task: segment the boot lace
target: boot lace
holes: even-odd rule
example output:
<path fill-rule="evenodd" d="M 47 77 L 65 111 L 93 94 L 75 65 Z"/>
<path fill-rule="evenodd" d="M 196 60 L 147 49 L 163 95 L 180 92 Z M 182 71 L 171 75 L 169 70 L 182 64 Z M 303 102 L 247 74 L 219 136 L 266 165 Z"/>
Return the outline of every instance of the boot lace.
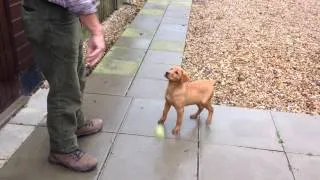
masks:
<path fill-rule="evenodd" d="M 76 150 L 71 153 L 71 157 L 75 160 L 78 161 L 82 158 L 85 153 L 79 149 Z"/>
<path fill-rule="evenodd" d="M 86 123 L 80 128 L 90 128 L 94 126 L 94 125 L 93 121 L 90 121 Z"/>

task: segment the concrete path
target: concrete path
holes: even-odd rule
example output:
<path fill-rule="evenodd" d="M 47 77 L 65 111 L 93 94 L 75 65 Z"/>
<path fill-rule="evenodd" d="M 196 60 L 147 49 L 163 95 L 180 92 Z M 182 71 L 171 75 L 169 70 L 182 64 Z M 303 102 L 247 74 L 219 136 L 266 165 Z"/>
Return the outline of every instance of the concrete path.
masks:
<path fill-rule="evenodd" d="M 222 106 L 215 106 L 214 122 L 210 127 L 206 127 L 204 121 L 206 114 L 202 114 L 200 121 L 189 120 L 189 114 L 196 110 L 193 106 L 187 107 L 180 137 L 174 137 L 169 133 L 175 124 L 176 115 L 174 110 L 170 111 L 166 127 L 167 132 L 165 140 L 159 140 L 154 137 L 154 128 L 163 108 L 163 94 L 167 82 L 163 79 L 163 72 L 172 65 L 181 63 L 186 35 L 191 4 L 191 0 L 174 0 L 170 2 L 163 0 L 149 0 L 132 24 L 128 26 L 122 36 L 88 80 L 85 97 L 84 109 L 87 118 L 100 117 L 104 119 L 103 133 L 79 139 L 79 144 L 86 151 L 98 157 L 99 163 L 97 170 L 89 173 L 75 173 L 58 166 L 52 166 L 47 161 L 49 148 L 47 131 L 45 125 L 46 104 L 45 100 L 46 90 L 41 90 L 34 95 L 26 106 L 0 132 L 0 170 L 0 180 L 125 180 L 129 179 L 138 180 L 214 180 L 320 180 L 320 116 L 274 112 Z"/>

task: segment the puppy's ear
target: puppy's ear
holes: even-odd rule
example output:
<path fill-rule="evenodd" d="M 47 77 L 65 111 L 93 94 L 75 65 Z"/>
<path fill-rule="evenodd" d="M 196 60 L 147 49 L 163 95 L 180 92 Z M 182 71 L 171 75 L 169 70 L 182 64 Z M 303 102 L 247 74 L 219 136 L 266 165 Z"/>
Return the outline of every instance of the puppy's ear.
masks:
<path fill-rule="evenodd" d="M 182 71 L 181 78 L 181 82 L 186 82 L 190 80 L 190 79 L 187 73 L 183 70 Z"/>

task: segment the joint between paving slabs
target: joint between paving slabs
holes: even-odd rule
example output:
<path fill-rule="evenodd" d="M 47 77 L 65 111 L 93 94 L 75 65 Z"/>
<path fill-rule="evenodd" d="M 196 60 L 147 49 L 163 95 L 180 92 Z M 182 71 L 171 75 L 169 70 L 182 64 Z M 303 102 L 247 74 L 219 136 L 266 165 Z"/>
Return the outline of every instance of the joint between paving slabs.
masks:
<path fill-rule="evenodd" d="M 124 135 L 136 136 L 150 138 L 155 138 L 155 136 L 151 135 L 146 135 L 140 134 L 130 133 L 120 132 L 117 134 Z M 179 141 L 191 142 L 195 142 L 194 140 L 184 139 L 178 139 Z M 172 137 L 166 137 L 163 139 L 172 140 L 178 140 L 176 139 L 178 138 Z M 157 123 L 157 121 L 154 122 Z"/>
<path fill-rule="evenodd" d="M 102 170 L 107 167 L 107 162 L 109 158 L 112 153 L 113 148 L 119 134 L 120 130 L 122 127 L 124 123 L 127 118 L 129 111 L 133 101 L 133 98 L 131 98 L 129 104 L 129 105 L 123 118 L 121 123 L 119 127 L 115 133 L 115 137 L 114 137 L 108 152 L 106 157 L 99 171 L 97 176 L 97 180 L 99 180 L 101 176 L 103 171 Z"/>
<path fill-rule="evenodd" d="M 39 124 L 34 125 L 32 124 L 28 124 L 13 122 L 9 122 L 6 124 L 15 125 L 23 126 L 32 127 L 37 127 L 38 125 Z M 41 119 L 41 120 L 42 121 L 44 118 Z"/>
<path fill-rule="evenodd" d="M 259 150 L 273 152 L 279 152 L 284 153 L 284 150 L 279 150 L 271 149 L 263 148 L 251 147 L 247 146 L 235 145 L 223 145 L 226 146 L 234 147 L 243 148 L 257 150 Z"/>
<path fill-rule="evenodd" d="M 119 97 L 123 97 L 121 98 L 125 97 L 129 97 L 130 96 L 122 95 L 113 94 L 105 93 L 97 93 L 85 92 L 85 94 L 92 95 L 99 95 L 104 96 Z"/>
<path fill-rule="evenodd" d="M 200 148 L 201 144 L 200 139 L 200 119 L 199 119 L 197 124 L 198 128 L 197 139 L 197 175 L 196 173 L 197 180 L 201 179 L 200 178 Z M 190 24 L 190 18 L 188 18 L 188 21 L 186 27 L 187 25 L 187 30 L 185 38 L 187 39 L 188 37 L 188 28 Z M 184 46 L 182 54 L 182 60 L 183 58 L 183 53 L 186 47 L 186 43 L 184 43 Z M 192 4 L 190 7 L 189 17 L 190 16 L 192 9 Z"/>
<path fill-rule="evenodd" d="M 197 127 L 198 126 L 197 141 L 197 172 L 196 177 L 197 175 L 197 180 L 201 179 L 200 178 L 200 122 L 199 124 L 200 120 L 200 116 L 198 119 Z"/>
<path fill-rule="evenodd" d="M 293 171 L 293 170 L 292 166 L 288 157 L 288 155 L 286 151 L 284 146 L 284 142 L 282 138 L 281 139 L 281 135 L 279 129 L 278 129 L 273 116 L 270 110 L 269 113 L 273 122 L 274 126 L 276 130 L 276 134 L 278 139 L 278 141 L 281 145 L 282 148 L 287 161 L 289 170 L 291 173 L 294 180 L 296 180 L 295 175 Z"/>
<path fill-rule="evenodd" d="M 306 153 L 292 152 L 288 152 L 286 153 L 290 154 L 303 155 L 313 157 L 320 157 L 320 154 Z"/>

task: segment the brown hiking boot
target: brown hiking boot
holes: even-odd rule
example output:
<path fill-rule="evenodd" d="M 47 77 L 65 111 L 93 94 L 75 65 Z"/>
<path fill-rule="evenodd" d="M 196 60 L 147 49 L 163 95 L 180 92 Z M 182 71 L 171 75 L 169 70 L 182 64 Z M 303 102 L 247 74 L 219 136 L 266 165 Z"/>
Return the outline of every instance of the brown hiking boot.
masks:
<path fill-rule="evenodd" d="M 82 136 L 90 135 L 98 132 L 102 130 L 103 124 L 103 123 L 102 119 L 90 119 L 92 120 L 88 120 L 85 125 L 82 125 L 84 126 L 78 128 L 75 134 L 79 137 Z"/>
<path fill-rule="evenodd" d="M 93 170 L 97 167 L 97 159 L 92 156 L 85 153 L 79 149 L 76 150 L 70 153 L 55 153 L 51 152 L 48 159 L 50 163 L 55 164 L 61 165 L 65 167 L 76 171 L 85 172 Z"/>

